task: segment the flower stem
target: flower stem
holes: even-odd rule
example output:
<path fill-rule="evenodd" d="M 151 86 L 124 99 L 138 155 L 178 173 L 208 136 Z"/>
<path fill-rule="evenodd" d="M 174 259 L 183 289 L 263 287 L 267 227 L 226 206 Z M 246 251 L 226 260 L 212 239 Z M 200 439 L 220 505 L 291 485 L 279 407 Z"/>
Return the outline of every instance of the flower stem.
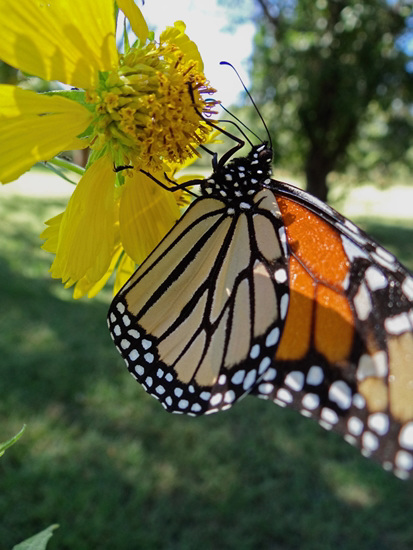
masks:
<path fill-rule="evenodd" d="M 49 160 L 48 163 L 81 175 L 83 175 L 85 171 L 85 169 L 84 168 L 69 161 L 65 160 L 61 158 L 56 157 Z"/>

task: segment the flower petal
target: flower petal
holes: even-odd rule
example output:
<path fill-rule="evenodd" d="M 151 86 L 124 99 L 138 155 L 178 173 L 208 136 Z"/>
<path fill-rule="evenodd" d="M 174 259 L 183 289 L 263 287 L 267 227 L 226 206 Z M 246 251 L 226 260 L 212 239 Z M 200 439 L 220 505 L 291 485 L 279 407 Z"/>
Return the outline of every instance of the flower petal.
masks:
<path fill-rule="evenodd" d="M 62 97 L 41 95 L 34 92 L 7 85 L 0 85 L 0 182 L 6 183 L 14 180 L 38 161 L 50 159 L 58 153 L 73 146 L 74 142 L 82 144 L 81 140 L 76 140 L 76 136 L 86 129 L 92 119 L 92 114 L 84 107 L 75 102 Z"/>
<path fill-rule="evenodd" d="M 149 33 L 147 24 L 139 8 L 135 4 L 134 0 L 118 0 L 117 3 L 119 7 L 125 15 L 129 20 L 133 31 L 139 39 L 142 46 L 145 43 Z"/>
<path fill-rule="evenodd" d="M 45 222 L 47 226 L 40 235 L 40 239 L 46 239 L 41 248 L 47 251 L 55 254 L 57 250 L 58 240 L 60 228 L 61 223 L 64 212 L 62 212 Z"/>
<path fill-rule="evenodd" d="M 90 282 L 97 282 L 106 272 L 110 264 L 114 247 L 115 219 L 114 194 L 114 183 L 115 175 L 112 169 L 112 162 L 110 156 L 106 155 L 92 164 L 78 183 L 61 220 L 56 256 L 51 268 L 52 277 L 72 282 L 77 281 L 86 276 Z"/>
<path fill-rule="evenodd" d="M 136 264 L 125 252 L 120 261 L 117 269 L 115 282 L 113 292 L 115 296 L 133 274 L 136 268 Z"/>
<path fill-rule="evenodd" d="M 179 47 L 182 52 L 185 53 L 186 58 L 194 60 L 198 66 L 198 70 L 203 71 L 203 62 L 197 46 L 185 33 L 186 27 L 185 23 L 182 21 L 176 21 L 173 28 L 169 26 L 160 34 L 160 41 L 172 43 Z"/>
<path fill-rule="evenodd" d="M 110 69 L 116 65 L 117 59 L 113 0 L 88 1 L 84 0 L 55 0 L 51 1 L 29 0 L 0 0 L 1 30 L 2 37 L 0 43 L 0 59 L 17 68 L 47 80 L 56 80 L 82 88 L 92 88 L 97 84 L 97 71 Z"/>
<path fill-rule="evenodd" d="M 133 176 L 124 184 L 121 198 L 119 214 L 121 242 L 126 252 L 139 265 L 155 247 L 174 224 L 181 214 L 173 193 L 163 189 L 143 173 L 135 172 Z"/>
<path fill-rule="evenodd" d="M 90 282 L 87 276 L 86 276 L 79 280 L 76 284 L 73 293 L 73 298 L 78 299 L 82 297 L 86 294 L 88 295 L 88 298 L 92 298 L 98 294 L 103 288 L 115 269 L 121 253 L 122 253 L 122 247 L 119 245 L 114 251 L 108 270 L 106 272 L 100 280 L 96 282 L 94 281 Z"/>

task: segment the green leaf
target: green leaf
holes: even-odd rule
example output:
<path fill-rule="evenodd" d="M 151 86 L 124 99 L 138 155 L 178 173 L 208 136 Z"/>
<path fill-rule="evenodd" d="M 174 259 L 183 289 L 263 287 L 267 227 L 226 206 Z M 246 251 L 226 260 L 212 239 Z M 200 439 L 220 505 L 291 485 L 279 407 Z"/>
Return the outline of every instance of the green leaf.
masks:
<path fill-rule="evenodd" d="M 24 431 L 27 425 L 23 425 L 21 429 L 17 434 L 7 441 L 3 443 L 0 443 L 0 457 L 4 454 L 5 450 L 11 446 L 20 438 Z"/>
<path fill-rule="evenodd" d="M 44 530 L 37 534 L 14 546 L 12 550 L 44 550 L 46 547 L 48 542 L 52 535 L 52 531 L 59 527 L 56 523 L 48 527 Z"/>

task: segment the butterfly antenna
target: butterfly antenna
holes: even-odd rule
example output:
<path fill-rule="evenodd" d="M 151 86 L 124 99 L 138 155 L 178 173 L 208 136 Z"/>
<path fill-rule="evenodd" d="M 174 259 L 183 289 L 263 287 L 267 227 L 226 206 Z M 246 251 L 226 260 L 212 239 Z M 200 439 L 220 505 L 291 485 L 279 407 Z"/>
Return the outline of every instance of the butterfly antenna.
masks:
<path fill-rule="evenodd" d="M 266 131 L 269 141 L 271 149 L 272 149 L 272 141 L 270 133 L 266 123 L 253 98 L 247 88 L 238 72 L 235 68 L 231 63 L 225 61 L 221 61 L 219 65 L 227 65 L 233 69 L 239 80 L 255 109 L 261 120 Z"/>
<path fill-rule="evenodd" d="M 258 139 L 261 143 L 262 139 L 251 129 L 240 119 L 234 114 L 221 104 L 220 103 L 220 107 L 231 116 L 242 126 Z M 236 124 L 232 121 L 225 121 L 223 122 L 228 122 L 234 124 Z M 246 139 L 251 143 L 249 139 L 247 137 Z M 237 127 L 240 132 L 241 132 L 240 128 Z M 241 133 L 245 136 L 244 132 Z"/>

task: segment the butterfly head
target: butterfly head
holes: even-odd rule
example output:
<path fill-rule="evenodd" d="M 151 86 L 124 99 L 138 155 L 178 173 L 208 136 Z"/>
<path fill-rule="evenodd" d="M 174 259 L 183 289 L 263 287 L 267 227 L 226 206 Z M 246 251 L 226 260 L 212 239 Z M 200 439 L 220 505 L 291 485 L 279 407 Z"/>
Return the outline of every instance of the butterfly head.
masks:
<path fill-rule="evenodd" d="M 248 155 L 244 157 L 237 157 L 222 166 L 219 165 L 210 177 L 206 179 L 201 187 L 203 196 L 209 196 L 219 198 L 226 200 L 245 201 L 246 198 L 251 197 L 265 185 L 270 183 L 271 173 L 272 151 L 267 142 L 264 142 L 259 145 L 252 147 Z"/>

